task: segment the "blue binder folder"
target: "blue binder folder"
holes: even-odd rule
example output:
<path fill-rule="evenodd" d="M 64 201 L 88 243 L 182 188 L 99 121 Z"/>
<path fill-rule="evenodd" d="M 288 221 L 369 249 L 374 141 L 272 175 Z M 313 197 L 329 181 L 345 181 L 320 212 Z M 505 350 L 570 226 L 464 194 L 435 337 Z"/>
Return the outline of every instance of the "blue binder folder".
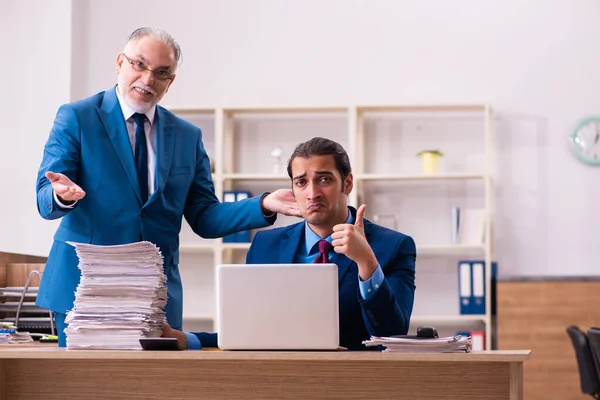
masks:
<path fill-rule="evenodd" d="M 485 264 L 482 262 L 471 262 L 472 293 L 471 310 L 471 314 L 485 314 Z"/>
<path fill-rule="evenodd" d="M 486 278 L 485 271 L 485 262 L 482 260 L 463 260 L 458 262 L 459 270 L 459 290 L 460 312 L 462 314 L 478 315 L 485 314 L 486 294 L 487 296 L 485 282 Z M 492 261 L 492 280 L 495 279 L 497 271 L 497 263 Z"/>
<path fill-rule="evenodd" d="M 458 265 L 458 270 L 459 300 L 460 314 L 472 314 L 471 310 L 472 292 L 472 286 L 471 267 L 470 263 L 465 261 L 461 261 Z"/>

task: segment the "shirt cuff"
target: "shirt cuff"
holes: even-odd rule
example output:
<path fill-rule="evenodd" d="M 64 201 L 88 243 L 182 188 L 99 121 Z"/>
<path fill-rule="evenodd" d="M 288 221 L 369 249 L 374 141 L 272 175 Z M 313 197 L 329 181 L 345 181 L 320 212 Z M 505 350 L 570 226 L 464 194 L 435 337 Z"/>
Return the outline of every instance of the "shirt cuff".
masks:
<path fill-rule="evenodd" d="M 67 205 L 63 204 L 59 199 L 55 191 L 53 191 L 53 197 L 56 204 L 61 208 L 66 209 L 70 209 L 74 208 L 77 203 L 77 201 L 76 200 L 73 204 Z"/>
<path fill-rule="evenodd" d="M 195 335 L 191 333 L 185 332 L 183 333 L 186 335 L 187 343 L 187 349 L 190 350 L 201 350 L 202 346 L 199 338 Z"/>
<path fill-rule="evenodd" d="M 384 279 L 384 275 L 381 268 L 379 264 L 376 269 L 368 280 L 364 281 L 360 281 L 360 275 L 358 276 L 359 284 L 359 289 L 362 297 L 365 301 L 370 299 L 380 287 Z"/>
<path fill-rule="evenodd" d="M 259 202 L 261 210 L 261 213 L 266 222 L 272 225 L 276 220 L 277 216 L 277 212 L 272 212 L 267 210 L 267 213 L 263 212 L 263 210 L 262 203 L 264 198 L 270 194 L 270 192 L 265 192 L 261 197 Z"/>

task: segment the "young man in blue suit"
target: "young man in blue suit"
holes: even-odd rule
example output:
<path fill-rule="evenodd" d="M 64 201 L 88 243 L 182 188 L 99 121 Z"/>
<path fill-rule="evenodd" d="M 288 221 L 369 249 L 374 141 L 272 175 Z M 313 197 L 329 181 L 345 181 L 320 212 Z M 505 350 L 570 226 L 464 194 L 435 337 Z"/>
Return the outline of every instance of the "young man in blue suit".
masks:
<path fill-rule="evenodd" d="M 65 314 L 73 307 L 75 291 L 80 279 L 77 254 L 67 241 L 109 245 L 130 243 L 145 240 L 158 245 L 164 257 L 164 267 L 168 282 L 167 320 L 172 326 L 180 328 L 182 324 L 182 286 L 179 271 L 179 236 L 183 216 L 198 235 L 208 238 L 220 237 L 239 231 L 266 226 L 274 222 L 277 212 L 298 216 L 299 212 L 291 190 L 281 190 L 236 203 L 220 203 L 214 192 L 209 159 L 203 145 L 201 130 L 157 105 L 174 81 L 181 52 L 179 46 L 168 33 L 160 29 L 140 28 L 131 34 L 123 51 L 116 56 L 117 87 L 59 108 L 46 146 L 37 179 L 37 204 L 39 212 L 44 219 L 63 218 L 54 238 L 37 297 L 37 305 L 54 311 L 61 346 L 65 346 Z"/>
<path fill-rule="evenodd" d="M 334 262 L 338 267 L 339 293 L 340 345 L 352 349 L 365 349 L 361 342 L 371 335 L 384 336 L 407 334 L 414 301 L 416 248 L 412 238 L 403 234 L 372 223 L 364 218 L 365 204 L 357 210 L 347 204 L 348 196 L 353 187 L 353 177 L 347 153 L 338 143 L 324 138 L 314 138 L 297 146 L 288 164 L 288 173 L 292 181 L 293 192 L 305 221 L 285 227 L 260 231 L 255 235 L 247 257 L 247 263 L 291 263 Z M 189 348 L 214 347 L 218 344 L 216 334 L 178 332 L 165 325 L 162 332 L 164 337 L 177 337 L 182 345 Z"/>

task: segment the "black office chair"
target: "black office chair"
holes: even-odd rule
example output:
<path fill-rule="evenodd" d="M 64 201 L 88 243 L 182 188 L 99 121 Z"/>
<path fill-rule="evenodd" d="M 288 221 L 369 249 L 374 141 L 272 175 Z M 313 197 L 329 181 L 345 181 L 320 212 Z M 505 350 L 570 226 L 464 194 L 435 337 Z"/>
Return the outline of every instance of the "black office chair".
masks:
<path fill-rule="evenodd" d="M 591 395 L 594 399 L 600 399 L 600 383 L 598 373 L 588 338 L 585 333 L 575 326 L 567 326 L 567 332 L 572 342 L 575 351 L 580 377 L 581 390 L 585 394 Z"/>
<path fill-rule="evenodd" d="M 597 376 L 600 383 L 600 327 L 592 327 L 588 330 L 587 334 L 591 349 L 596 368 Z"/>

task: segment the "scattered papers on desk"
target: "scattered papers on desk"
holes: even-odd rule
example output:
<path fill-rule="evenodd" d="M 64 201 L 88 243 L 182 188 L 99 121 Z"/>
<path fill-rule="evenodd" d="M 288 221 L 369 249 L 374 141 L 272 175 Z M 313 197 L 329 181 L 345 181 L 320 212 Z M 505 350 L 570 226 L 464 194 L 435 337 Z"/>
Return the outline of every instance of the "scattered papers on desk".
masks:
<path fill-rule="evenodd" d="M 16 326 L 11 322 L 0 322 L 0 344 L 20 344 L 34 342 L 29 332 L 18 332 Z"/>
<path fill-rule="evenodd" d="M 363 344 L 368 347 L 381 345 L 385 347 L 384 352 L 424 353 L 422 352 L 443 353 L 449 352 L 454 353 L 470 352 L 472 347 L 471 337 L 458 335 L 453 337 L 433 338 L 420 339 L 414 338 L 383 337 L 371 336 L 370 340 L 363 341 Z"/>
<path fill-rule="evenodd" d="M 138 339 L 142 337 L 160 337 L 162 330 L 161 326 L 165 319 L 164 307 L 167 299 L 166 277 L 163 268 L 163 258 L 161 252 L 154 244 L 145 241 L 125 245 L 105 246 L 67 242 L 75 247 L 79 262 L 78 266 L 81 271 L 81 280 L 76 290 L 74 306 L 68 313 L 65 321 L 69 326 L 65 329 L 67 349 L 142 349 Z"/>

